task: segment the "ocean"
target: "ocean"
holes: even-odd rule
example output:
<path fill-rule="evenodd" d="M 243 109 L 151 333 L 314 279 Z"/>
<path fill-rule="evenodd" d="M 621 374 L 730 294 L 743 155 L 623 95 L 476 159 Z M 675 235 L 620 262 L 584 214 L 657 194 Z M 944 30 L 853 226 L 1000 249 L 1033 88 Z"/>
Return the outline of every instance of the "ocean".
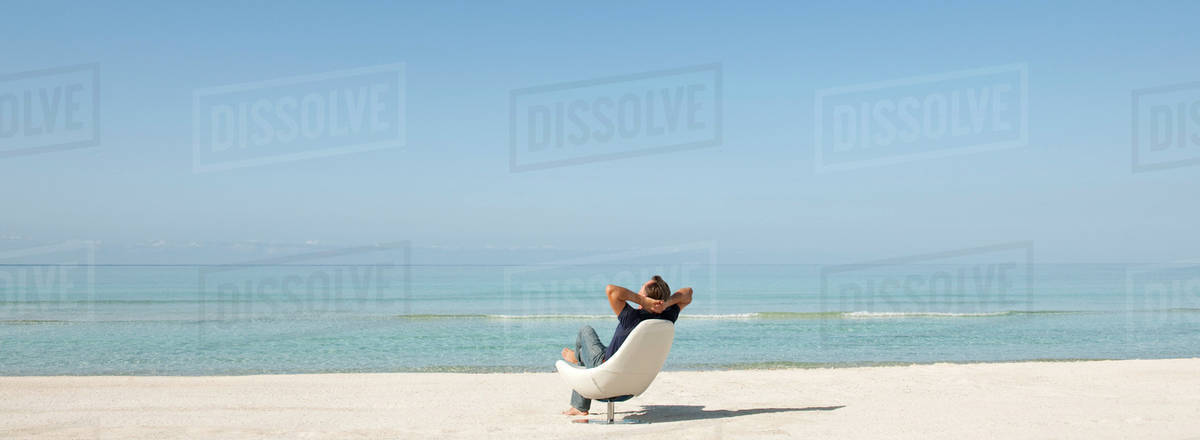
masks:
<path fill-rule="evenodd" d="M 676 339 L 665 368 L 670 370 L 879 365 L 918 363 L 1200 357 L 1200 270 L 1195 266 L 1034 264 L 1017 261 L 959 261 L 952 264 L 786 265 L 726 265 L 702 261 L 676 265 L 647 263 L 499 266 L 409 265 L 405 264 L 345 265 L 261 264 L 229 266 L 0 265 L 0 375 L 216 375 L 357 372 L 446 371 L 456 372 L 551 371 L 562 347 L 573 345 L 578 327 L 591 324 L 607 343 L 616 323 L 603 292 L 608 282 L 636 289 L 651 275 L 662 274 L 673 288 L 693 286 L 696 298 L 677 321 Z"/>

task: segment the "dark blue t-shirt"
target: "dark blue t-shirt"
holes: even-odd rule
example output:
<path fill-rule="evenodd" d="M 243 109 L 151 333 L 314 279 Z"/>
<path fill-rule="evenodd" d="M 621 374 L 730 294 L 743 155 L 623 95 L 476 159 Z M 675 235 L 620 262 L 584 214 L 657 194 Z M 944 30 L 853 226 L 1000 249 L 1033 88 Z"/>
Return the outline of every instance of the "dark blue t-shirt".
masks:
<path fill-rule="evenodd" d="M 680 310 L 679 305 L 673 305 L 667 308 L 661 313 L 656 314 L 646 310 L 634 308 L 627 303 L 618 316 L 619 323 L 615 331 L 612 339 L 606 350 L 603 358 L 605 361 L 615 354 L 627 337 L 636 326 L 643 321 L 649 319 L 666 319 L 673 323 L 677 320 Z"/>

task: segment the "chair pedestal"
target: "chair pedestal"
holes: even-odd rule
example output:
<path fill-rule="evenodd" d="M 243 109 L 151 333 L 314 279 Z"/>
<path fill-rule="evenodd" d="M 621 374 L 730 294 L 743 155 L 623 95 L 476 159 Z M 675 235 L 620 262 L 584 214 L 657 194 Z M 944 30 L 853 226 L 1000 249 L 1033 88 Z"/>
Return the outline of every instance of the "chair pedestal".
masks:
<path fill-rule="evenodd" d="M 618 400 L 607 400 L 607 419 L 583 419 L 575 420 L 574 423 L 597 424 L 637 424 L 642 423 L 641 421 L 629 419 L 615 420 L 615 402 Z M 626 400 L 629 398 L 627 397 L 620 400 Z"/>

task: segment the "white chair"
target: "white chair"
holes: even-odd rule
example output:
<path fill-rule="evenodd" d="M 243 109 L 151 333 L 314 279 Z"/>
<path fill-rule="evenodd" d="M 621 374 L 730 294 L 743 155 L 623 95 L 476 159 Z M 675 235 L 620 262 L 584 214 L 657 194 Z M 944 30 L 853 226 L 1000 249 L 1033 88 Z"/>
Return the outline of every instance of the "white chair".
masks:
<path fill-rule="evenodd" d="M 626 401 L 640 394 L 646 390 L 662 368 L 672 346 L 674 333 L 674 325 L 671 321 L 660 319 L 649 319 L 638 324 L 613 356 L 598 367 L 589 369 L 559 360 L 556 364 L 557 370 L 570 387 L 584 397 L 598 401 L 607 402 L 607 423 L 614 423 L 614 402 Z M 618 423 L 638 423 L 632 420 L 623 420 Z"/>

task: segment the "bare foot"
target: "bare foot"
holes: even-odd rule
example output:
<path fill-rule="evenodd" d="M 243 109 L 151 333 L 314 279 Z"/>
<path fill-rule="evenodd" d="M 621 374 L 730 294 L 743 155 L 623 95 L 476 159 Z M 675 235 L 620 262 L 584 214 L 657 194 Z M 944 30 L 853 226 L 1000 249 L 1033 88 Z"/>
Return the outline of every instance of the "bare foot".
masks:
<path fill-rule="evenodd" d="M 580 411 L 573 407 L 569 407 L 569 409 L 562 412 L 562 414 L 570 416 L 585 416 L 589 414 L 587 411 Z"/>
<path fill-rule="evenodd" d="M 565 361 L 575 365 L 579 365 L 575 352 L 569 348 L 564 348 L 562 352 L 562 356 Z"/>

